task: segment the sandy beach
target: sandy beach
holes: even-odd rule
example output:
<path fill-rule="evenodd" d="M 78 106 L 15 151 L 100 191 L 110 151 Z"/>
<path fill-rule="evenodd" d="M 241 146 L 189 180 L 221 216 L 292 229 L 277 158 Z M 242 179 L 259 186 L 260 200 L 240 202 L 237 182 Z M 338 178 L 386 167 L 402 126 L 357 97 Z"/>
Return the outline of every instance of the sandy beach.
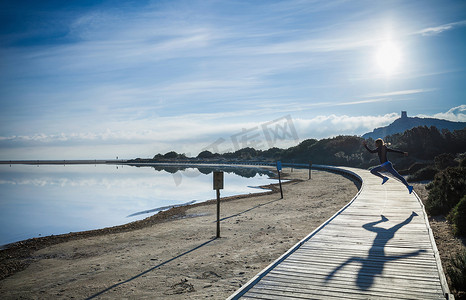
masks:
<path fill-rule="evenodd" d="M 4 279 L 0 280 L 0 293 L 3 299 L 142 299 L 199 299 L 203 298 L 224 299 L 331 216 L 354 197 L 358 190 L 354 182 L 343 176 L 323 171 L 313 171 L 312 179 L 308 181 L 308 171 L 286 168 L 283 175 L 291 181 L 283 185 L 285 198 L 281 200 L 279 191 L 221 199 L 221 238 L 215 240 L 216 228 L 216 202 L 212 201 L 167 211 L 136 223 L 120 227 L 33 240 L 28 243 L 20 243 L 11 249 L 1 251 L 2 273 Z"/>

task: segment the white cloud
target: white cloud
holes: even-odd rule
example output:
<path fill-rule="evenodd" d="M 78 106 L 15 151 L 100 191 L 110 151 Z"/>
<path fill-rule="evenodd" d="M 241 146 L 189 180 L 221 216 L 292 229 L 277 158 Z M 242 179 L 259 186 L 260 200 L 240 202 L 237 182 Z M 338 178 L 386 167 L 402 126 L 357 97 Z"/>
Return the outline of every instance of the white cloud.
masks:
<path fill-rule="evenodd" d="M 466 105 L 461 105 L 456 107 L 452 108 L 446 112 L 442 113 L 438 113 L 433 115 L 418 115 L 418 117 L 422 117 L 427 118 L 425 117 L 443 119 L 456 122 L 466 122 Z"/>
<path fill-rule="evenodd" d="M 388 114 L 375 116 L 357 116 L 337 115 L 319 116 L 309 119 L 296 119 L 294 120 L 297 130 L 300 135 L 305 137 L 322 138 L 340 135 L 361 135 L 367 132 L 371 131 L 375 128 L 388 125 L 400 116 L 397 112 Z"/>
<path fill-rule="evenodd" d="M 298 142 L 293 136 L 289 135 L 285 138 L 275 140 L 273 145 L 265 138 L 262 126 L 268 121 L 240 121 L 234 112 L 230 117 L 224 117 L 220 114 L 212 114 L 188 115 L 173 117 L 160 118 L 156 121 L 141 120 L 134 123 L 128 122 L 117 127 L 99 132 L 87 132 L 25 135 L 21 136 L 0 137 L 0 159 L 39 159 L 112 158 L 118 155 L 125 158 L 150 157 L 158 153 L 165 153 L 172 150 L 193 156 L 217 141 L 222 141 L 218 146 L 220 152 L 238 150 L 233 142 L 234 137 L 242 134 L 243 130 L 249 131 L 249 137 L 256 135 L 257 148 L 266 149 L 271 146 L 282 147 L 289 147 L 294 145 Z M 378 127 L 386 126 L 399 117 L 397 112 L 388 114 L 371 116 L 367 115 L 354 116 L 342 115 L 321 115 L 309 118 L 292 118 L 292 124 L 296 130 L 299 141 L 309 138 L 323 138 L 340 135 L 361 135 Z M 432 115 L 417 115 L 421 117 L 431 117 L 457 121 L 466 121 L 466 105 L 460 105 L 445 112 Z"/>
<path fill-rule="evenodd" d="M 466 20 L 444 24 L 439 26 L 426 28 L 419 31 L 418 34 L 425 35 L 423 36 L 435 35 L 439 34 L 445 31 L 451 30 L 456 28 L 466 26 Z"/>
<path fill-rule="evenodd" d="M 29 136 L 19 136 L 1 137 L 0 144 L 2 150 L 2 159 L 14 159 L 5 157 L 7 149 L 23 148 L 36 149 L 35 151 L 52 148 L 61 149 L 66 148 L 66 151 L 61 151 L 60 159 L 65 159 L 61 153 L 72 153 L 74 147 L 76 153 L 93 153 L 93 158 L 104 149 L 110 153 L 120 152 L 131 156 L 127 151 L 121 150 L 129 147 L 133 151 L 133 156 L 139 153 L 147 153 L 147 149 L 151 149 L 152 156 L 156 153 L 173 150 L 181 152 L 189 152 L 194 155 L 218 140 L 223 140 L 222 145 L 218 146 L 220 152 L 233 151 L 246 146 L 241 140 L 243 129 L 255 145 L 262 149 L 266 149 L 272 146 L 287 147 L 297 144 L 296 138 L 301 139 L 312 137 L 321 138 L 341 134 L 361 134 L 378 126 L 385 125 L 395 118 L 397 114 L 392 114 L 381 116 L 364 116 L 356 117 L 332 115 L 328 116 L 319 116 L 309 119 L 292 119 L 291 123 L 286 124 L 288 131 L 294 123 L 297 136 L 290 133 L 273 141 L 267 140 L 262 127 L 267 122 L 255 121 L 228 121 L 219 114 L 205 114 L 207 115 L 162 118 L 152 124 L 159 123 L 155 128 L 151 127 L 149 121 L 145 120 L 131 124 L 120 124 L 120 128 L 98 132 L 46 134 L 37 134 Z M 237 145 L 233 140 L 238 134 Z M 287 122 L 282 116 L 281 122 Z M 35 153 L 31 150 L 29 157 Z M 48 153 L 55 153 L 58 151 L 52 151 Z M 110 154 L 106 157 L 114 157 Z M 280 126 L 284 127 L 284 123 Z"/>
<path fill-rule="evenodd" d="M 410 90 L 391 91 L 393 92 L 380 93 L 370 94 L 363 97 L 370 97 L 368 98 L 377 97 L 383 97 L 398 96 L 411 95 L 415 94 L 431 92 L 431 91 L 435 91 L 437 89 L 408 89 Z"/>

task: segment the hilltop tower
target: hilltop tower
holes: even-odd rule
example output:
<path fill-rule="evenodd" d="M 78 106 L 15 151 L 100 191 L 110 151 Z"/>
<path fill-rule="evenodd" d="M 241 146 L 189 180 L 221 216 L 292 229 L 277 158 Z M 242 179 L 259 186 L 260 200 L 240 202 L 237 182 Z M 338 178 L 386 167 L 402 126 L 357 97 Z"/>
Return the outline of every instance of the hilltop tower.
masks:
<path fill-rule="evenodd" d="M 407 115 L 407 111 L 401 111 L 401 119 L 407 119 L 408 118 Z"/>

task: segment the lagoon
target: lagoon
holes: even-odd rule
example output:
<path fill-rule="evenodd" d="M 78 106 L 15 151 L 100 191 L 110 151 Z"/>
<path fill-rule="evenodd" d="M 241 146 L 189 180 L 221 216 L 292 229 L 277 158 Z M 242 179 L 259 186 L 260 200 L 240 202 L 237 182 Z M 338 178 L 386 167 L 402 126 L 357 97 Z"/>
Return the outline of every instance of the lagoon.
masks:
<path fill-rule="evenodd" d="M 215 198 L 216 194 L 212 187 L 212 171 L 221 169 L 205 167 L 200 168 L 154 167 L 139 167 L 124 165 L 0 165 L 0 245 L 36 237 L 103 228 L 127 223 L 145 218 L 171 206 L 204 201 Z M 269 178 L 269 172 L 258 168 L 230 168 L 225 168 L 225 189 L 220 192 L 223 197 L 264 191 L 256 187 L 277 182 Z"/>

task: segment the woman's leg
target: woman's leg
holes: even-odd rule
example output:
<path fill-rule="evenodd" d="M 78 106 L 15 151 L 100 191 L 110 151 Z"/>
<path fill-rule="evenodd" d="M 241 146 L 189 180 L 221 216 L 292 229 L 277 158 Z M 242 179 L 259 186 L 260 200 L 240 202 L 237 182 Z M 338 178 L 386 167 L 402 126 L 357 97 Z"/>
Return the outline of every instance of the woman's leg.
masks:
<path fill-rule="evenodd" d="M 377 176 L 383 179 L 386 177 L 382 175 L 378 172 L 384 170 L 385 168 L 381 166 L 378 166 L 373 168 L 370 171 L 372 174 Z"/>
<path fill-rule="evenodd" d="M 393 168 L 392 163 L 390 163 L 385 166 L 385 169 L 389 172 L 395 177 L 401 181 L 405 186 L 409 187 L 409 185 L 407 181 L 406 181 L 404 177 L 403 177 Z"/>

